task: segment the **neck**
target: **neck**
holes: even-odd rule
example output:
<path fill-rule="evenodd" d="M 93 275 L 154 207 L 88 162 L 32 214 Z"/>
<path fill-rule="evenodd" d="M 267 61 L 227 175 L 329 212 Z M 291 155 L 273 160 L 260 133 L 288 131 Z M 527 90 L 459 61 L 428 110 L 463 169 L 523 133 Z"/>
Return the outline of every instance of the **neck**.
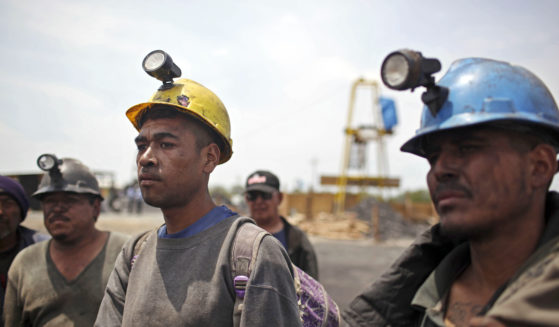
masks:
<path fill-rule="evenodd" d="M 277 216 L 276 218 L 267 222 L 263 224 L 259 224 L 259 228 L 260 227 L 264 229 L 268 232 L 272 234 L 274 234 L 281 231 L 284 227 L 284 225 L 283 220 L 279 217 L 281 216 Z"/>
<path fill-rule="evenodd" d="M 61 253 L 77 253 L 83 251 L 83 249 L 96 244 L 102 240 L 104 240 L 108 232 L 103 232 L 95 228 L 92 229 L 92 230 L 85 233 L 82 237 L 78 237 L 72 240 L 60 240 L 52 239 L 51 250 Z"/>
<path fill-rule="evenodd" d="M 14 248 L 17 244 L 19 240 L 18 234 L 17 230 L 14 232 L 9 234 L 0 240 L 0 252 L 5 252 Z"/>
<path fill-rule="evenodd" d="M 167 232 L 171 234 L 176 233 L 188 227 L 197 221 L 209 212 L 216 206 L 211 197 L 206 191 L 200 196 L 190 201 L 183 206 L 167 208 L 161 208 L 164 218 L 166 224 Z"/>
<path fill-rule="evenodd" d="M 540 237 L 544 228 L 544 213 L 542 209 L 539 215 L 532 216 L 527 219 L 519 220 L 516 224 L 512 222 L 501 227 L 497 234 L 488 239 L 470 241 L 470 246 L 471 264 L 465 273 L 469 273 L 473 281 L 483 288 L 488 289 L 496 289 L 509 280 L 522 265 L 532 254 L 535 250 Z M 539 220 L 535 217 L 541 217 Z"/>

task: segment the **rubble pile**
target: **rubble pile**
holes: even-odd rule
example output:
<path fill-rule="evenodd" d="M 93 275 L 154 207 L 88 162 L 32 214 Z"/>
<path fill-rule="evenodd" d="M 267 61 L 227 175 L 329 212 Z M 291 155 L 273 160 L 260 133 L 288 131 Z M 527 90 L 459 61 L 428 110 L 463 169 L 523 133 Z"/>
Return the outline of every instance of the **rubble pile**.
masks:
<path fill-rule="evenodd" d="M 428 223 L 420 222 L 414 222 L 406 219 L 399 213 L 392 209 L 392 207 L 387 203 L 378 201 L 377 199 L 371 197 L 365 199 L 353 208 L 352 207 L 351 212 L 355 213 L 358 219 L 362 221 L 367 222 L 372 226 L 375 213 L 375 207 L 378 207 L 378 235 L 381 240 L 400 238 L 414 238 L 430 226 Z M 374 231 L 371 227 L 368 237 L 374 237 Z"/>
<path fill-rule="evenodd" d="M 346 213 L 341 217 L 328 213 L 321 213 L 312 219 L 305 219 L 304 215 L 296 215 L 289 218 L 290 222 L 296 225 L 308 234 L 333 239 L 348 240 L 365 239 L 370 233 L 370 227 L 368 223 L 358 219 L 354 213 Z"/>
<path fill-rule="evenodd" d="M 397 212 L 387 203 L 381 202 L 373 198 L 366 198 L 353 208 L 346 212 L 341 216 L 328 213 L 321 213 L 311 219 L 306 219 L 304 215 L 298 214 L 288 218 L 290 222 L 296 225 L 308 234 L 318 236 L 334 239 L 351 240 L 373 238 L 379 241 L 385 241 L 391 239 L 407 239 L 414 238 L 430 226 L 428 223 L 410 221 L 405 219 L 401 214 Z M 378 218 L 375 223 L 374 216 L 377 214 L 378 209 Z M 378 226 L 378 231 L 375 233 L 375 226 Z"/>

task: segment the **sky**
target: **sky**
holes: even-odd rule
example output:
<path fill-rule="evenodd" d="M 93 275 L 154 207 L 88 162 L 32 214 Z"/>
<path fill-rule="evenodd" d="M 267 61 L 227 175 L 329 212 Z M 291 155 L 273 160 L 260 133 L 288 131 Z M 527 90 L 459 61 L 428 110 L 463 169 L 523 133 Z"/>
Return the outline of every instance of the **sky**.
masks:
<path fill-rule="evenodd" d="M 308 0 L 265 1 L 163 0 L 155 1 L 1 0 L 0 5 L 0 140 L 0 174 L 30 173 L 39 172 L 35 161 L 40 154 L 53 153 L 60 157 L 77 158 L 94 170 L 114 173 L 117 185 L 122 186 L 134 180 L 136 147 L 133 140 L 137 132 L 123 114 L 129 107 L 149 99 L 161 83 L 142 71 L 141 63 L 146 54 L 155 49 L 165 50 L 182 70 L 182 77 L 197 81 L 215 92 L 227 108 L 231 122 L 234 155 L 230 161 L 217 167 L 210 180 L 210 186 L 243 185 L 247 176 L 257 169 L 270 170 L 279 176 L 284 191 L 305 190 L 312 186 L 315 191 L 332 190 L 319 185 L 319 176 L 340 174 L 351 84 L 360 77 L 379 82 L 379 94 L 395 100 L 399 122 L 393 133 L 385 139 L 388 176 L 401 179 L 401 190 L 424 189 L 428 165 L 424 159 L 399 151 L 400 146 L 413 135 L 418 127 L 422 107 L 420 91 L 395 92 L 380 85 L 380 66 L 386 54 L 401 48 L 415 49 L 442 62 L 442 75 L 454 60 L 469 57 L 483 57 L 507 61 L 531 70 L 544 81 L 556 99 L 559 95 L 559 19 L 559 0 L 444 1 Z M 371 124 L 373 113 L 371 89 L 359 89 L 352 126 Z M 376 144 L 368 145 L 367 174 L 378 175 Z"/>

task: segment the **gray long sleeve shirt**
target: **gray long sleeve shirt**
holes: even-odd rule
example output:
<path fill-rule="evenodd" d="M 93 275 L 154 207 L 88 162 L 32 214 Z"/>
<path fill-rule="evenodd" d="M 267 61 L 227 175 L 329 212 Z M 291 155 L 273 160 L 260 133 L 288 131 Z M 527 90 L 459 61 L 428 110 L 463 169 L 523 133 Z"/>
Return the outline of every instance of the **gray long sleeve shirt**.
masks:
<path fill-rule="evenodd" d="M 116 263 L 108 283 L 95 326 L 232 326 L 235 296 L 232 279 L 231 266 L 231 244 L 240 223 L 247 219 L 235 216 L 226 219 L 214 226 L 191 237 L 179 239 L 167 239 L 157 238 L 155 232 L 149 237 L 131 268 L 131 259 L 138 236 L 126 244 Z M 248 282 L 241 319 L 241 326 L 301 326 L 295 290 L 293 282 L 293 274 L 288 256 L 283 248 L 272 236 L 264 238 L 260 246 L 254 269 Z"/>

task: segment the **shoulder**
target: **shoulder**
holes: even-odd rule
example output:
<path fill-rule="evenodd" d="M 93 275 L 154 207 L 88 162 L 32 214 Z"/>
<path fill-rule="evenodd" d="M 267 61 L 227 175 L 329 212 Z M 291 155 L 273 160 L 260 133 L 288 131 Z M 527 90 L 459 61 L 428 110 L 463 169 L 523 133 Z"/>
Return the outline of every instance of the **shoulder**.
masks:
<path fill-rule="evenodd" d="M 256 224 L 251 218 L 241 216 L 236 219 L 231 226 L 230 233 L 233 234 L 233 247 L 247 247 L 252 246 L 252 251 L 256 249 L 258 252 L 257 254 L 259 258 L 262 252 L 275 252 L 279 254 L 285 253 L 285 249 L 281 243 L 272 235 L 265 230 L 258 226 Z M 257 248 L 254 242 L 259 242 Z"/>
<path fill-rule="evenodd" d="M 122 233 L 116 232 L 109 232 L 109 234 L 106 245 L 106 251 L 109 253 L 119 253 L 130 238 L 130 236 Z"/>
<path fill-rule="evenodd" d="M 284 224 L 284 229 L 290 231 L 288 232 L 300 236 L 300 235 L 306 238 L 305 232 L 297 226 L 290 223 L 289 222 L 285 217 L 282 216 L 280 217 Z"/>
<path fill-rule="evenodd" d="M 555 325 L 559 318 L 559 302 L 555 301 L 556 297 L 559 292 L 559 281 L 557 277 L 559 274 L 559 239 L 555 239 L 538 257 L 537 260 L 533 260 L 526 265 L 526 269 L 519 273 L 515 279 L 510 283 L 497 300 L 492 308 L 488 311 L 487 316 L 496 317 L 501 321 L 509 325 Z M 530 315 L 526 315 L 525 312 L 530 312 Z"/>
<path fill-rule="evenodd" d="M 50 235 L 42 233 L 37 231 L 20 225 L 18 228 L 20 234 L 22 238 L 25 245 L 28 245 L 40 242 L 46 240 L 50 239 Z"/>
<path fill-rule="evenodd" d="M 288 231 L 288 245 L 291 251 L 298 248 L 304 248 L 312 250 L 312 246 L 310 241 L 308 237 L 304 231 L 297 226 L 291 224 L 283 217 L 281 217 L 286 227 L 285 229 Z"/>
<path fill-rule="evenodd" d="M 109 237 L 108 241 L 110 245 L 111 243 L 119 245 L 121 247 L 131 238 L 130 235 L 122 234 L 124 233 L 114 232 L 109 232 Z"/>
<path fill-rule="evenodd" d="M 12 263 L 10 267 L 10 271 L 19 271 L 17 270 L 26 271 L 32 267 L 42 266 L 46 265 L 46 252 L 51 241 L 46 241 L 33 244 L 25 248 L 18 253 Z"/>

